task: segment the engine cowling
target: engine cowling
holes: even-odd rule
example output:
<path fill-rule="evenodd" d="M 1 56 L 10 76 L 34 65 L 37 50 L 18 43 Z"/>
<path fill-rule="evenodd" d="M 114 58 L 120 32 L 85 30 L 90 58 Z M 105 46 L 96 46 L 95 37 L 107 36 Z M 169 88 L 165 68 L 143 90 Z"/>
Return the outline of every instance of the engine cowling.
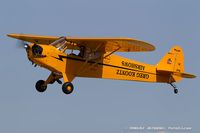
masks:
<path fill-rule="evenodd" d="M 43 51 L 43 48 L 40 46 L 36 44 L 35 43 L 32 47 L 32 51 L 33 55 L 37 55 L 35 56 L 40 55 L 41 55 Z"/>

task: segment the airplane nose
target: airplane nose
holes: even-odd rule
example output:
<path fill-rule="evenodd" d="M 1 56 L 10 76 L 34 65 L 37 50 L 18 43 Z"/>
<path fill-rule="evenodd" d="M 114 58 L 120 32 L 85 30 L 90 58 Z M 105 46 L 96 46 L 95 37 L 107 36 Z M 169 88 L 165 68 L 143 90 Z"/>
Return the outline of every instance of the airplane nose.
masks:
<path fill-rule="evenodd" d="M 28 43 L 27 45 L 26 43 L 24 46 L 25 49 L 28 49 L 29 47 Z"/>
<path fill-rule="evenodd" d="M 32 51 L 33 55 L 41 55 L 43 51 L 43 48 L 40 46 L 36 44 L 35 43 L 32 47 Z"/>

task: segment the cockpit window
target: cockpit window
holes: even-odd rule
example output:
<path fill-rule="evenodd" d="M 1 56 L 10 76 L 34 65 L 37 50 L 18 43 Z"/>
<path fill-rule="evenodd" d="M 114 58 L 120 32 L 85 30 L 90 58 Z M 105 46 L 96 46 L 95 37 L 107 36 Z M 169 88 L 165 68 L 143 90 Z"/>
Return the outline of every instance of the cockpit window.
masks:
<path fill-rule="evenodd" d="M 51 45 L 55 47 L 59 50 L 61 51 L 65 50 L 67 46 L 66 42 L 67 42 L 65 38 L 66 37 L 60 37 L 59 39 L 50 44 Z"/>

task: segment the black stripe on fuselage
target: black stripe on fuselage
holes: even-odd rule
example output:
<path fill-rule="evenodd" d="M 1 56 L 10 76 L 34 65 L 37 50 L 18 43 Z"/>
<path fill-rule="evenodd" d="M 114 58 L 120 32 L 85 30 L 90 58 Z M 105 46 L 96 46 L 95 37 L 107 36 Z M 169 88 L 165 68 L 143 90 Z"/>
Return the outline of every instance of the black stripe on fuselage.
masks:
<path fill-rule="evenodd" d="M 96 63 L 99 65 L 107 66 L 116 68 L 128 70 L 133 71 L 141 72 L 149 74 L 157 75 L 162 76 L 162 75 L 154 73 L 148 72 L 143 71 L 129 68 L 124 68 L 126 67 L 117 66 L 108 64 L 100 63 Z M 59 55 L 59 57 L 53 57 L 61 61 L 63 61 L 63 58 L 77 61 L 85 62 L 87 60 L 83 59 L 75 58 L 69 56 L 65 56 Z M 92 63 L 92 64 L 97 62 L 93 61 L 88 61 L 88 63 Z"/>

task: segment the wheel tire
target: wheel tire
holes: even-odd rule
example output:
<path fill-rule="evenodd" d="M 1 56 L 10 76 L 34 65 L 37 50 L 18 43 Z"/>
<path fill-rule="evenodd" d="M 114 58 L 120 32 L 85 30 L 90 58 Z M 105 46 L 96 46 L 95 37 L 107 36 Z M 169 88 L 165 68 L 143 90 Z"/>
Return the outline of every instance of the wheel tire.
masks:
<path fill-rule="evenodd" d="M 38 92 L 43 92 L 47 89 L 47 85 L 43 85 L 45 84 L 45 81 L 44 80 L 40 80 L 36 82 L 35 87 Z"/>
<path fill-rule="evenodd" d="M 174 89 L 174 93 L 177 94 L 178 94 L 178 89 Z"/>
<path fill-rule="evenodd" d="M 71 82 L 67 82 L 62 85 L 62 90 L 65 94 L 69 94 L 72 93 L 74 88 L 72 83 Z"/>

